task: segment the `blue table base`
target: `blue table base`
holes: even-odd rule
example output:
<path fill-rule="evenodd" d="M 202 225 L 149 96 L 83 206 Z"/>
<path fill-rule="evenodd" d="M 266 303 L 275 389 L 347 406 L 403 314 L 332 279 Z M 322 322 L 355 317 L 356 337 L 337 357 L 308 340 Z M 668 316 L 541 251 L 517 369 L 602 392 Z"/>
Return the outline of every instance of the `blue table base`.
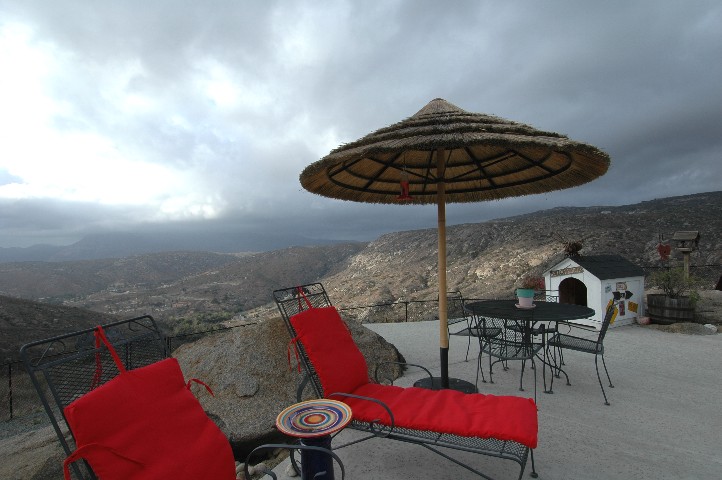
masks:
<path fill-rule="evenodd" d="M 333 460 L 331 456 L 322 452 L 309 450 L 301 450 L 301 476 L 302 480 L 311 480 L 315 479 L 322 480 L 334 480 Z M 325 448 L 331 450 L 331 435 L 325 435 L 320 437 L 302 438 L 300 441 L 302 445 Z M 325 472 L 325 474 L 316 477 L 317 474 Z"/>

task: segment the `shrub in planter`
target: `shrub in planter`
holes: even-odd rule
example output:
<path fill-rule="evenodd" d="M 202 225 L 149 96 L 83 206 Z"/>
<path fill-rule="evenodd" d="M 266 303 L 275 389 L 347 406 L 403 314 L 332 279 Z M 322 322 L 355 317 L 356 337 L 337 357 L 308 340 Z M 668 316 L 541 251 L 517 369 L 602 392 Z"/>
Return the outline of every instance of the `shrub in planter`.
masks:
<path fill-rule="evenodd" d="M 650 277 L 649 284 L 660 288 L 664 294 L 647 294 L 647 312 L 652 322 L 662 324 L 670 324 L 678 322 L 690 322 L 694 320 L 694 307 L 700 296 L 696 289 L 699 281 L 692 277 L 685 279 L 683 268 L 673 268 L 656 272 Z"/>

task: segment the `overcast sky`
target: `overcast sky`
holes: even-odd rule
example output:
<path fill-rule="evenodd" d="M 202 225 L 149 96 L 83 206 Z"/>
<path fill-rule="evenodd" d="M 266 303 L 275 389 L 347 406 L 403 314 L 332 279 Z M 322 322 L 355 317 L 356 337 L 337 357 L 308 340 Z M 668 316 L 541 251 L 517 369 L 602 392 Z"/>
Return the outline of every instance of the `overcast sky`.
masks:
<path fill-rule="evenodd" d="M 437 96 L 469 111 L 490 114 L 564 134 L 610 153 L 612 163 L 608 174 L 582 187 L 530 197 L 446 207 L 448 224 L 475 222 L 558 206 L 623 205 L 656 198 L 719 190 L 722 185 L 722 1 L 663 2 L 656 0 L 587 2 L 563 1 L 183 1 L 25 1 L 0 0 L 0 247 L 74 243 L 89 232 L 171 228 L 208 231 L 223 227 L 250 232 L 287 232 L 317 238 L 371 240 L 386 232 L 436 227 L 436 209 L 432 206 L 366 205 L 323 198 L 304 191 L 297 179 L 303 168 L 339 145 L 411 116 Z"/>

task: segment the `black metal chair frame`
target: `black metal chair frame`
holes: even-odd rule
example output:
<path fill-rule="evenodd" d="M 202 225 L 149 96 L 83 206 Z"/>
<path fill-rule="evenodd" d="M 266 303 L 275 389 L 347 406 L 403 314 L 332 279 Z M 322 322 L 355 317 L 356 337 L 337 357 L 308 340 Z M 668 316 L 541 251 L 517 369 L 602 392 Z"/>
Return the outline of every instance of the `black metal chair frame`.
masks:
<path fill-rule="evenodd" d="M 560 366 L 564 364 L 562 351 L 565 349 L 595 355 L 595 365 L 598 381 L 604 397 L 605 405 L 610 406 L 600 375 L 598 361 L 601 356 L 603 366 L 609 383 L 609 388 L 614 388 L 609 375 L 604 357 L 604 339 L 611 322 L 615 315 L 616 307 L 612 302 L 607 309 L 600 329 L 596 339 L 587 338 L 560 333 L 557 333 L 548 340 L 547 347 L 554 350 L 554 364 L 552 368 L 556 373 L 553 375 L 559 378 L 562 372 L 565 376 L 567 381 L 567 385 L 571 385 L 568 374 Z M 574 327 L 571 323 L 566 325 Z M 559 360 L 557 361 L 557 355 L 559 355 Z"/>
<path fill-rule="evenodd" d="M 29 343 L 21 347 L 20 356 L 65 453 L 68 457 L 75 448 L 75 441 L 64 413 L 64 408 L 75 400 L 91 390 L 113 379 L 119 372 L 107 348 L 103 345 L 99 348 L 95 347 L 94 327 Z M 109 323 L 101 326 L 128 370 L 145 366 L 163 360 L 169 356 L 167 344 L 154 319 L 149 314 L 140 317 Z M 71 463 L 71 476 L 83 480 L 98 480 L 96 476 L 86 461 Z M 264 445 L 256 448 L 247 458 L 261 450 L 272 448 L 300 449 L 306 447 L 298 445 Z M 93 380 L 99 364 L 103 375 Z M 340 465 L 343 474 L 343 466 L 335 455 L 327 450 L 328 454 L 333 456 Z M 265 472 L 272 477 L 276 478 L 272 472 Z"/>
<path fill-rule="evenodd" d="M 479 372 L 481 374 L 483 383 L 487 382 L 482 368 L 480 368 L 483 355 L 485 342 L 491 338 L 496 337 L 502 334 L 504 330 L 503 325 L 499 326 L 490 320 L 467 312 L 469 323 L 468 332 L 469 338 L 473 337 L 476 338 L 479 344 L 479 352 L 477 356 L 477 370 L 475 384 L 478 391 Z M 467 351 L 467 359 L 468 357 L 468 349 Z"/>
<path fill-rule="evenodd" d="M 526 363 L 528 360 L 534 373 L 534 400 L 537 401 L 537 379 L 535 359 L 544 349 L 544 336 L 541 330 L 542 342 L 534 341 L 537 332 L 527 326 L 525 322 L 517 322 L 513 320 L 484 317 L 477 318 L 477 324 L 480 331 L 494 333 L 500 329 L 502 334 L 488 334 L 484 336 L 479 336 L 480 346 L 476 381 L 478 386 L 478 371 L 482 372 L 482 382 L 486 381 L 483 374 L 482 356 L 485 352 L 489 358 L 489 382 L 493 384 L 493 366 L 498 363 L 502 363 L 504 370 L 508 370 L 508 361 L 521 361 L 521 369 L 519 390 L 524 392 L 523 381 Z"/>
<path fill-rule="evenodd" d="M 467 312 L 464 305 L 464 298 L 460 291 L 456 291 L 447 293 L 447 329 L 450 336 L 460 336 L 467 337 L 467 348 L 465 361 L 468 361 L 472 337 L 477 338 L 479 333 L 478 329 L 476 329 L 472 318 Z M 466 326 L 459 330 L 452 331 L 450 327 L 463 322 Z"/>
<path fill-rule="evenodd" d="M 96 368 L 96 361 L 101 362 L 103 375 L 97 385 L 105 384 L 119 373 L 106 347 L 95 349 L 94 328 L 87 329 L 29 343 L 20 348 L 20 356 L 66 455 L 70 455 L 76 446 L 63 412 L 64 408 L 78 398 L 92 389 L 92 381 Z M 116 349 L 126 368 L 131 369 L 141 367 L 162 360 L 168 356 L 166 345 L 152 317 L 144 316 L 103 325 L 108 338 Z M 71 465 L 73 475 L 81 479 L 97 479 L 86 462 L 76 462 Z M 66 437 L 62 430 L 66 430 L 71 433 Z"/>
<path fill-rule="evenodd" d="M 297 474 L 301 475 L 301 469 L 296 460 L 294 454 L 294 450 L 321 452 L 329 456 L 339 465 L 342 476 L 342 480 L 345 479 L 345 468 L 340 458 L 332 451 L 322 447 L 315 446 L 298 443 L 294 445 L 284 444 L 266 444 L 255 448 L 249 453 L 244 464 L 244 473 L 247 480 L 250 480 L 252 477 L 249 469 L 250 461 L 253 457 L 264 451 L 274 451 L 278 449 L 288 449 L 290 452 L 290 461 Z M 264 468 L 263 473 L 269 476 L 274 480 L 278 480 L 276 474 L 271 470 Z M 316 473 L 313 478 L 316 480 L 323 480 L 326 476 L 326 471 Z"/>
<path fill-rule="evenodd" d="M 533 450 L 526 446 L 517 442 L 492 438 L 464 437 L 441 432 L 421 431 L 395 426 L 393 412 L 384 404 L 376 399 L 360 397 L 345 392 L 342 396 L 360 398 L 378 403 L 388 412 L 391 422 L 389 426 L 352 420 L 348 427 L 369 434 L 361 438 L 338 446 L 334 446 L 334 451 L 372 438 L 386 438 L 419 445 L 445 458 L 479 476 L 486 479 L 490 477 L 446 453 L 438 448 L 476 453 L 513 461 L 519 464 L 521 468 L 518 479 L 522 478 L 528 457 L 531 457 L 532 468 L 531 477 L 537 477 L 534 464 Z M 297 338 L 297 334 L 290 321 L 292 316 L 309 308 L 333 306 L 323 286 L 320 282 L 273 291 L 273 295 L 285 324 L 292 339 Z M 299 384 L 297 391 L 297 399 L 301 402 L 306 388 L 310 385 L 316 397 L 323 398 L 324 394 L 320 381 L 305 351 L 301 341 L 296 341 L 296 345 L 305 373 Z M 422 367 L 427 373 L 431 377 L 430 371 Z M 378 380 L 378 367 L 375 376 Z"/>

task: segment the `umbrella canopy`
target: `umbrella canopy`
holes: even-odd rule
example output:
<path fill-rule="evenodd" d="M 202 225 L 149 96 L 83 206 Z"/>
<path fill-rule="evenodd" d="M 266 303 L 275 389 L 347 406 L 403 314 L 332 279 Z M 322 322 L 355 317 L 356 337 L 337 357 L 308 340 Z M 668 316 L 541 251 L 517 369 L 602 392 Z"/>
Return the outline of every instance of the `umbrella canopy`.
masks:
<path fill-rule="evenodd" d="M 439 306 L 442 385 L 448 388 L 448 371 L 445 357 L 448 353 L 448 339 L 446 305 L 446 254 L 445 203 L 474 202 L 534 194 L 568 188 L 586 183 L 604 174 L 609 168 L 609 156 L 593 146 L 571 140 L 564 135 L 537 130 L 530 126 L 489 115 L 468 112 L 438 97 L 430 102 L 416 114 L 402 121 L 369 134 L 358 140 L 338 147 L 303 171 L 299 179 L 305 189 L 326 197 L 370 203 L 387 203 L 436 204 L 438 211 L 439 243 Z"/>

